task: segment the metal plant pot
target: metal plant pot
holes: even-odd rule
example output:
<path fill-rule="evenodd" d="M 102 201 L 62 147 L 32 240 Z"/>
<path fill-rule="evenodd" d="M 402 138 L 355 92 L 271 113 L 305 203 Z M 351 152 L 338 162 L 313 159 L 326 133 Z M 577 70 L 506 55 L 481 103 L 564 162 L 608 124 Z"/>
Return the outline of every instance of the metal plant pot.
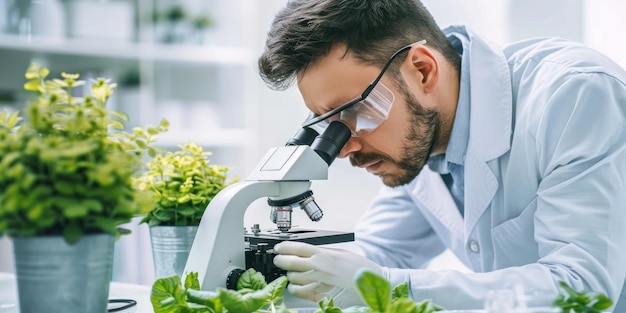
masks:
<path fill-rule="evenodd" d="M 108 296 L 112 270 L 114 245 L 114 236 L 109 234 L 93 234 L 83 236 L 77 243 L 69 245 L 62 236 L 14 237 L 13 243 L 20 313 L 59 312 L 102 313 L 107 311 Z"/>
<path fill-rule="evenodd" d="M 151 226 L 150 231 L 155 273 L 156 278 L 168 277 L 176 275 L 182 276 L 190 250 L 198 228 L 198 226 Z"/>

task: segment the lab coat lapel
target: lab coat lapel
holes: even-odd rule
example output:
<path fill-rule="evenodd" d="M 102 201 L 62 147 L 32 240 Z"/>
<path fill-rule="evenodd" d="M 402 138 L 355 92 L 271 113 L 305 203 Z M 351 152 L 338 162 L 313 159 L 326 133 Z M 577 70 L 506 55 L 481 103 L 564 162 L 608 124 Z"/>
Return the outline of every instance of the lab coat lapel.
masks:
<path fill-rule="evenodd" d="M 454 245 L 457 242 L 462 242 L 464 231 L 463 219 L 446 186 L 439 174 L 425 167 L 418 176 L 412 188 L 414 194 L 419 200 L 431 217 L 437 220 L 449 234 L 439 234 L 445 237 L 449 236 L 457 240 L 450 240 L 450 244 Z M 438 226 L 434 228 L 440 229 Z"/>
<path fill-rule="evenodd" d="M 485 162 L 474 155 L 468 154 L 466 158 L 465 169 L 466 180 L 465 193 L 465 228 L 464 239 L 467 240 L 470 236 L 472 231 L 482 214 L 486 211 L 496 192 L 498 187 L 498 182 L 494 174 Z"/>
<path fill-rule="evenodd" d="M 509 150 L 512 131 L 512 93 L 510 83 L 511 79 L 508 65 L 505 57 L 501 49 L 494 48 L 488 43 L 467 31 L 470 40 L 470 98 L 471 107 L 468 149 L 465 160 L 465 238 L 467 239 L 481 216 L 489 206 L 498 188 L 498 180 L 487 163 L 501 156 Z"/>

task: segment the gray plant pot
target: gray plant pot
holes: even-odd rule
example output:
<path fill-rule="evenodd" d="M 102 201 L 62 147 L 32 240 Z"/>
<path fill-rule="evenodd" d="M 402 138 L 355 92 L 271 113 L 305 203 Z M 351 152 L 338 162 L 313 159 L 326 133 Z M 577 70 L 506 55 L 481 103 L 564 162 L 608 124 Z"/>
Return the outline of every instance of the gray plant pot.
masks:
<path fill-rule="evenodd" d="M 198 226 L 150 226 L 150 233 L 155 273 L 156 278 L 168 277 L 176 275 L 182 276 L 190 250 L 198 228 Z"/>
<path fill-rule="evenodd" d="M 60 236 L 14 237 L 13 243 L 20 313 L 58 312 L 95 313 L 103 313 L 107 311 L 108 294 L 111 276 L 114 246 L 114 236 L 109 234 L 94 234 L 83 236 L 77 243 L 70 245 Z"/>

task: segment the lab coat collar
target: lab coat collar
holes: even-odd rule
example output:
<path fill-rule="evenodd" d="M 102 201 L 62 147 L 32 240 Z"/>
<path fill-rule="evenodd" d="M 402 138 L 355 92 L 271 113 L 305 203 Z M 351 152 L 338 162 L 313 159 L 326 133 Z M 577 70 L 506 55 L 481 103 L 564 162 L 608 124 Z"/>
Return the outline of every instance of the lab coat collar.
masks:
<path fill-rule="evenodd" d="M 464 36 L 470 40 L 470 48 L 463 52 L 470 54 L 470 120 L 468 146 L 465 158 L 465 213 L 464 217 L 465 241 L 471 236 L 472 232 L 482 214 L 486 211 L 498 188 L 498 182 L 488 163 L 509 151 L 512 132 L 512 100 L 511 79 L 507 60 L 502 50 L 476 35 L 464 26 L 451 26 L 443 31 L 449 36 Z"/>
<path fill-rule="evenodd" d="M 443 30 L 449 36 L 463 36 L 470 39 L 470 50 L 463 53 L 470 53 L 470 103 L 471 108 L 470 133 L 468 145 L 468 153 L 474 153 L 478 159 L 486 161 L 492 160 L 506 153 L 510 148 L 510 140 L 512 132 L 512 96 L 510 71 L 506 58 L 501 48 L 477 36 L 465 26 L 451 26 Z"/>
<path fill-rule="evenodd" d="M 466 174 L 465 236 L 468 241 L 479 219 L 489 206 L 498 188 L 498 182 L 487 162 L 501 156 L 510 150 L 512 131 L 512 92 L 510 71 L 507 60 L 501 48 L 496 47 L 467 31 L 471 41 L 470 69 L 471 99 L 471 109 L 470 134 L 466 159 Z"/>

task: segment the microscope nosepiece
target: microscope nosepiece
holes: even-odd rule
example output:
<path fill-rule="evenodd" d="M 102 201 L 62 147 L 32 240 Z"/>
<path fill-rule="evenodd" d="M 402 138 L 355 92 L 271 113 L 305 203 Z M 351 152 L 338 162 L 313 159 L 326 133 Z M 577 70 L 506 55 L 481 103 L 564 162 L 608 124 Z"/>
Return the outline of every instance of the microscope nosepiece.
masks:
<path fill-rule="evenodd" d="M 270 218 L 282 232 L 287 232 L 291 227 L 291 213 L 294 207 L 299 207 L 306 212 L 307 216 L 313 221 L 318 221 L 323 217 L 323 213 L 314 200 L 312 191 L 310 190 L 296 196 L 279 200 L 268 198 L 267 202 L 271 209 Z"/>

